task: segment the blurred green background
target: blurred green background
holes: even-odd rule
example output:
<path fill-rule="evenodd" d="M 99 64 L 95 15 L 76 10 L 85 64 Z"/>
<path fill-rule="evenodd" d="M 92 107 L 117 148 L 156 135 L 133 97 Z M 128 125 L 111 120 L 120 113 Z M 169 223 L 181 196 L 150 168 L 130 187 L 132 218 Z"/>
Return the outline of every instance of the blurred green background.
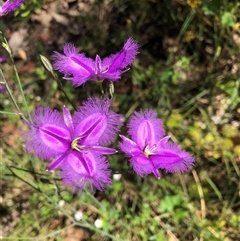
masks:
<path fill-rule="evenodd" d="M 2 240 L 43 240 L 56 241 L 109 240 L 139 241 L 143 240 L 178 241 L 235 241 L 239 240 L 240 210 L 239 185 L 240 141 L 240 4 L 238 0 L 105 0 L 33 0 L 27 2 L 16 11 L 2 18 L 0 26 L 14 52 L 14 59 L 20 76 L 28 107 L 32 111 L 38 106 L 47 105 L 60 110 L 64 104 L 73 109 L 56 82 L 40 63 L 39 54 L 45 55 L 50 61 L 54 50 L 61 52 L 64 43 L 71 42 L 82 52 L 93 58 L 98 54 L 103 57 L 120 50 L 130 35 L 140 43 L 140 53 L 131 68 L 115 86 L 113 105 L 114 111 L 124 114 L 127 121 L 133 111 L 149 108 L 155 109 L 163 121 L 167 134 L 184 149 L 192 153 L 196 160 L 194 169 L 186 174 L 169 174 L 163 172 L 160 181 L 151 175 L 141 178 L 134 174 L 129 166 L 126 158 L 121 153 L 109 158 L 113 172 L 122 174 L 121 180 L 113 180 L 112 186 L 105 192 L 76 194 L 62 184 L 57 171 L 46 173 L 47 162 L 38 159 L 27 153 L 22 142 L 22 130 L 27 128 L 16 114 L 15 108 L 6 92 L 1 94 L 1 195 Z M 62 80 L 63 89 L 76 107 L 90 95 L 100 95 L 99 86 L 93 82 L 88 82 L 83 86 L 73 89 L 70 82 Z M 1 68 L 17 102 L 24 112 L 23 100 L 19 90 L 11 61 L 8 57 L 6 62 L 1 64 Z M 96 220 L 101 220 L 103 226 L 97 227 Z M 0 54 L 7 54 L 2 47 Z"/>

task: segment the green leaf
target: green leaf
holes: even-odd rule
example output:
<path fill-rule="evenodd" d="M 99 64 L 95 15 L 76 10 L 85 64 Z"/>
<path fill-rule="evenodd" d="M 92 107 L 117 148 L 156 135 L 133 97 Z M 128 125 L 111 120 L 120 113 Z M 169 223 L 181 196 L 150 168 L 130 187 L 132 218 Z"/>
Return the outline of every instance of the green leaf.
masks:
<path fill-rule="evenodd" d="M 234 19 L 234 15 L 233 17 L 232 13 L 228 12 L 224 12 L 224 13 L 221 17 L 221 22 L 222 26 L 228 28 L 226 27 L 230 27 L 234 26 L 235 22 Z"/>
<path fill-rule="evenodd" d="M 168 195 L 166 196 L 165 196 L 163 200 L 161 200 L 160 204 L 160 208 L 161 212 L 170 212 L 174 210 L 174 208 L 182 203 L 182 199 L 180 195 Z"/>
<path fill-rule="evenodd" d="M 218 15 L 220 14 L 221 8 L 223 4 L 223 0 L 212 0 L 210 1 L 205 1 L 204 0 L 202 9 L 205 15 Z"/>

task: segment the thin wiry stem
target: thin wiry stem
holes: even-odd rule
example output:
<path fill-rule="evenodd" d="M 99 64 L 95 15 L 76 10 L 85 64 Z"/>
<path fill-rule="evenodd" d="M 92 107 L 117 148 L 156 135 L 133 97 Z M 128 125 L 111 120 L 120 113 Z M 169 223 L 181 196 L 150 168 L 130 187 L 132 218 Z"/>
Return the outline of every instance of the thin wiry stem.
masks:
<path fill-rule="evenodd" d="M 11 166 L 6 165 L 6 168 L 11 172 L 14 177 L 16 177 L 28 185 L 36 191 L 38 192 L 42 191 L 37 187 L 33 185 L 33 184 L 21 177 L 13 171 L 10 167 Z"/>
<path fill-rule="evenodd" d="M 22 86 L 21 80 L 20 80 L 16 66 L 14 60 L 12 51 L 9 45 L 7 40 L 3 34 L 2 32 L 1 32 L 3 39 L 3 46 L 7 51 L 11 60 L 13 67 L 14 72 L 19 86 L 20 92 L 22 96 L 24 105 L 26 109 L 28 116 L 28 117 L 31 122 L 31 117 L 30 112 L 29 112 L 27 103 L 24 92 Z M 11 98 L 13 101 L 12 97 Z M 21 112 L 20 110 L 19 112 Z"/>
<path fill-rule="evenodd" d="M 8 93 L 12 101 L 18 112 L 17 114 L 20 115 L 21 118 L 28 122 L 27 118 L 24 115 L 20 109 L 20 108 L 17 103 L 9 87 L 3 74 L 1 68 L 0 70 L 0 74 L 5 85 Z M 4 112 L 2 111 L 1 111 L 2 113 Z M 15 112 L 14 114 L 16 114 Z"/>
<path fill-rule="evenodd" d="M 56 75 L 53 71 L 52 74 L 52 75 L 57 82 L 59 90 L 63 92 L 64 95 L 68 101 L 72 106 L 74 109 L 75 110 L 77 110 L 76 106 L 74 104 L 70 99 L 64 89 L 61 81 L 58 77 L 57 74 Z"/>
<path fill-rule="evenodd" d="M 18 113 L 5 111 L 0 111 L 0 114 L 11 115 L 17 115 L 21 117 L 23 117 L 23 114 L 22 113 Z"/>
<path fill-rule="evenodd" d="M 39 55 L 41 62 L 43 66 L 47 71 L 51 73 L 52 76 L 56 81 L 58 85 L 58 89 L 61 91 L 62 91 L 66 98 L 73 107 L 75 111 L 76 110 L 77 110 L 74 104 L 70 99 L 64 89 L 61 81 L 58 77 L 58 76 L 55 72 L 51 63 L 45 56 L 41 55 Z"/>

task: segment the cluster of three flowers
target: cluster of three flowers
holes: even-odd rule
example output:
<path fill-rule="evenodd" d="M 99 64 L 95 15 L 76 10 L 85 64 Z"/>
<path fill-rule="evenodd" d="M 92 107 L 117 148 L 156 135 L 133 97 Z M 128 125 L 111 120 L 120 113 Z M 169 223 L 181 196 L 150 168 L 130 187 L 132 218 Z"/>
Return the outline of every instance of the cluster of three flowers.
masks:
<path fill-rule="evenodd" d="M 116 139 L 119 129 L 122 125 L 123 116 L 115 113 L 111 111 L 111 100 L 105 96 L 100 99 L 89 97 L 87 101 L 75 112 L 72 118 L 68 108 L 64 106 L 62 115 L 58 112 L 47 107 L 40 107 L 32 113 L 32 123 L 28 123 L 30 130 L 26 132 L 26 146 L 28 151 L 43 159 L 54 159 L 49 165 L 47 170 L 60 169 L 62 178 L 65 183 L 73 186 L 76 190 L 83 191 L 86 185 L 90 185 L 91 189 L 105 190 L 111 183 L 111 175 L 108 163 L 105 156 L 115 154 L 117 150 L 105 146 L 110 144 Z M 192 166 L 194 162 L 194 158 L 188 153 L 180 149 L 178 145 L 174 144 L 169 141 L 170 137 L 165 135 L 164 129 L 161 120 L 157 118 L 156 112 L 152 110 L 146 110 L 142 112 L 134 112 L 128 123 L 128 131 L 129 137 L 120 135 L 122 141 L 118 144 L 119 149 L 129 157 L 131 165 L 136 173 L 141 176 L 152 173 L 158 178 L 160 178 L 159 169 L 163 169 L 169 172 L 174 172 L 178 171 L 183 172 L 188 171 Z M 54 52 L 54 68 L 64 74 L 64 78 L 70 80 L 74 86 L 79 86 L 89 80 L 100 81 L 107 79 L 114 82 L 120 79 L 122 73 L 126 72 L 138 53 L 138 45 L 136 41 L 130 38 L 125 42 L 123 49 L 119 52 L 101 60 L 97 54 L 95 61 L 78 52 L 76 48 L 71 44 L 64 45 L 64 54 Z"/>

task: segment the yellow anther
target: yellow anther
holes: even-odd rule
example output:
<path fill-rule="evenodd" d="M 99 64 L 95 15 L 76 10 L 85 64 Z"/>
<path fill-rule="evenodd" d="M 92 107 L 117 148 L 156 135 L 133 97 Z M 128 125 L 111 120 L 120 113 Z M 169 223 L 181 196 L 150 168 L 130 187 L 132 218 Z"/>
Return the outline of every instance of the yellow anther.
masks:
<path fill-rule="evenodd" d="M 156 149 L 156 145 L 155 145 L 151 147 L 149 147 L 148 144 L 144 150 L 144 154 L 146 157 L 150 157 L 149 156 L 154 154 L 154 152 Z"/>
<path fill-rule="evenodd" d="M 74 139 L 71 144 L 71 149 L 76 150 L 80 152 L 81 151 L 80 148 L 79 143 L 80 137 L 79 137 L 75 139 Z"/>

